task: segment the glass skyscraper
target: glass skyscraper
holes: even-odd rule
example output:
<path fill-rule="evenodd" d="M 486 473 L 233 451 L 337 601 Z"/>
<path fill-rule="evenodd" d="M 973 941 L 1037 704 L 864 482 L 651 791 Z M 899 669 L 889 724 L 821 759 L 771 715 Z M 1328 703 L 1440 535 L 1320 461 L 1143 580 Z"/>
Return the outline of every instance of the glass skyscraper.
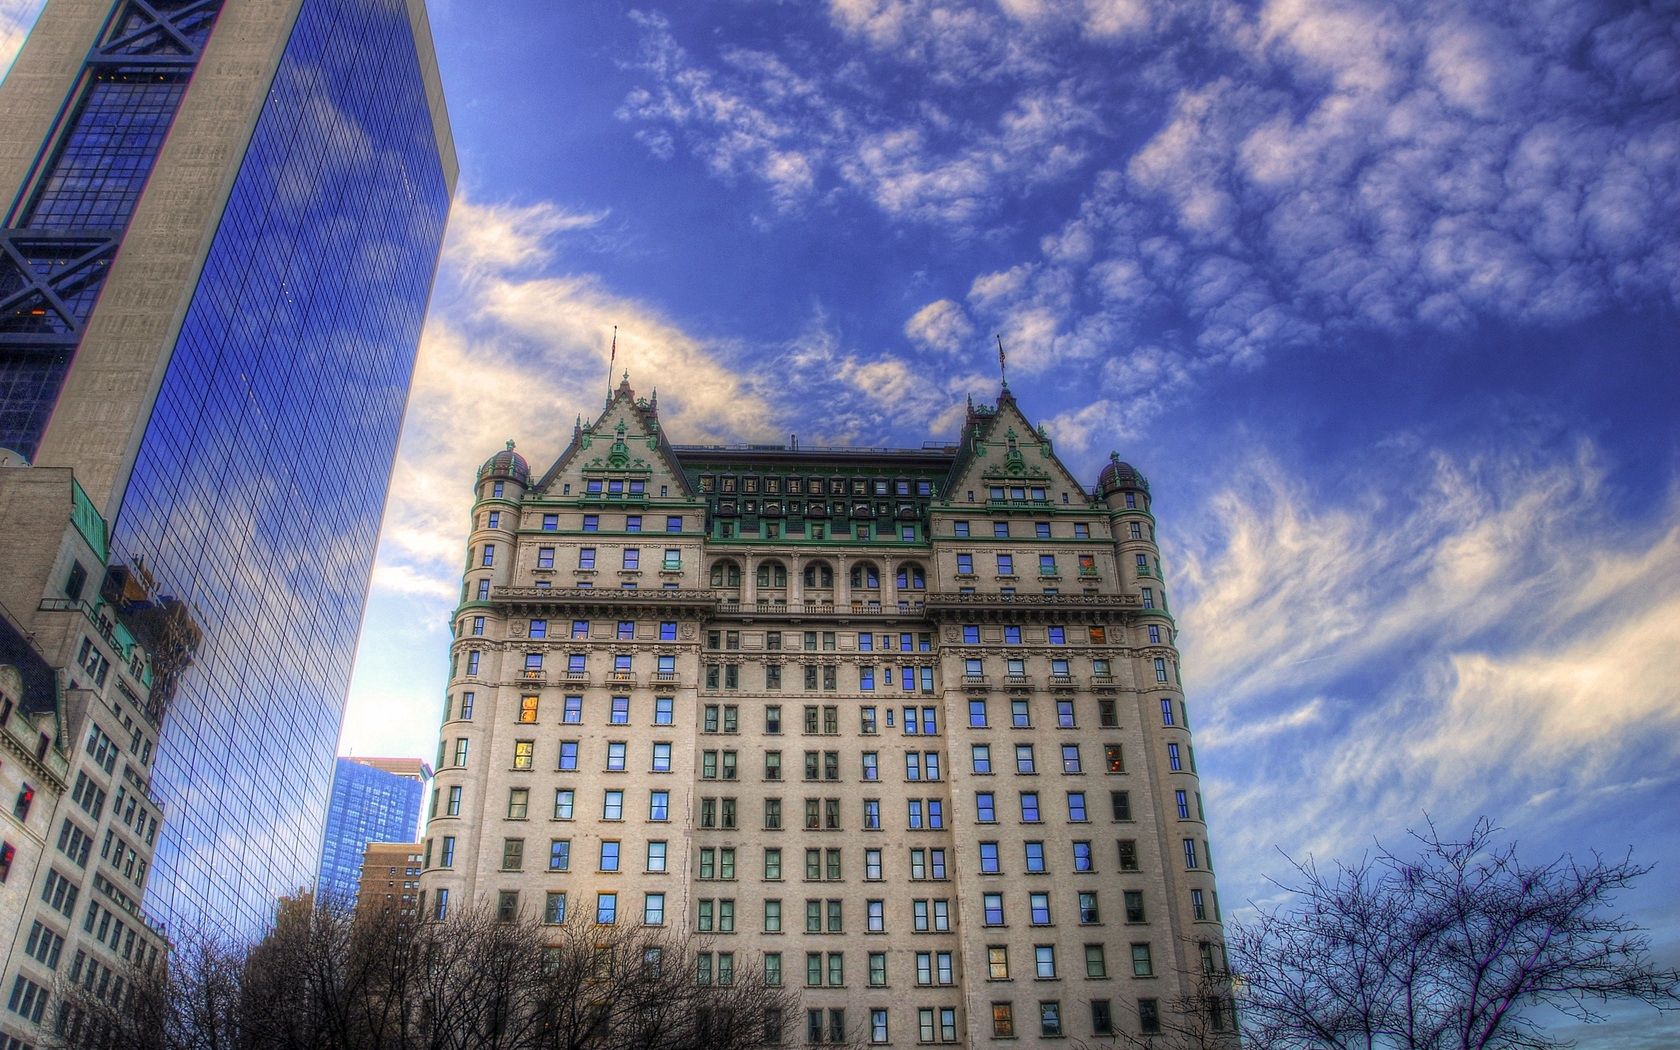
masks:
<path fill-rule="evenodd" d="M 422 0 L 51 0 L 0 91 L 0 185 L 17 187 L 0 236 L 0 442 L 44 466 L 69 466 L 113 526 L 114 560 L 134 568 L 130 586 L 181 599 L 191 621 L 194 662 L 162 697 L 165 727 L 149 792 L 166 815 L 144 904 L 161 922 L 251 929 L 270 919 L 277 899 L 313 882 L 352 658 L 401 420 L 457 170 Z"/>
<path fill-rule="evenodd" d="M 373 842 L 410 843 L 416 842 L 420 809 L 430 771 L 419 759 L 361 759 L 341 757 L 337 760 L 327 814 L 317 894 L 347 902 L 356 896 L 366 846 Z"/>

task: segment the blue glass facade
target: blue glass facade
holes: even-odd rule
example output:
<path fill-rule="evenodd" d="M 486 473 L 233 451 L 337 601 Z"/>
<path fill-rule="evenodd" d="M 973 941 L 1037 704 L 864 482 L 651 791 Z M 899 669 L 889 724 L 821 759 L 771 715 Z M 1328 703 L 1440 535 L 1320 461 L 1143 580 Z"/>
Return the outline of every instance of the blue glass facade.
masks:
<path fill-rule="evenodd" d="M 124 561 L 145 566 L 161 592 L 185 598 L 203 637 L 167 713 L 153 787 L 166 808 L 145 908 L 170 928 L 212 922 L 247 931 L 271 920 L 276 900 L 313 881 L 348 679 L 390 471 L 450 196 L 403 0 L 305 0 L 297 17 L 230 193 L 157 396 L 113 530 Z"/>
<path fill-rule="evenodd" d="M 317 890 L 321 895 L 343 900 L 353 900 L 357 890 L 364 850 L 369 842 L 416 842 L 418 821 L 424 786 L 420 781 L 364 765 L 351 758 L 337 759 L 327 813 Z"/>
<path fill-rule="evenodd" d="M 125 1 L 114 7 L 86 64 L 66 122 L 28 200 L 14 201 L 0 237 L 0 445 L 34 458 L 87 320 L 221 8 L 221 0 L 163 0 L 143 9 Z"/>

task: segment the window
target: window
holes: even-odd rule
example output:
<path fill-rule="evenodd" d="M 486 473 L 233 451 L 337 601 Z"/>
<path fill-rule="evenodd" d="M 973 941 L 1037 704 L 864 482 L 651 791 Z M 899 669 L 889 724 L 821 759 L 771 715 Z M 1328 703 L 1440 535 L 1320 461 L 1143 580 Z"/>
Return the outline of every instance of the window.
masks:
<path fill-rule="evenodd" d="M 608 742 L 607 750 L 606 771 L 624 771 L 626 767 L 626 761 L 627 743 L 620 741 Z"/>
<path fill-rule="evenodd" d="M 971 698 L 968 702 L 968 710 L 969 714 L 968 723 L 971 728 L 988 728 L 988 720 L 987 701 L 982 698 Z"/>
<path fill-rule="evenodd" d="M 1189 819 L 1189 813 L 1188 798 L 1185 790 L 1179 789 L 1174 792 L 1175 801 L 1177 813 L 1180 819 Z"/>
<path fill-rule="evenodd" d="M 871 899 L 866 902 L 866 931 L 877 933 L 884 932 L 884 901 L 879 899 Z"/>
<path fill-rule="evenodd" d="M 552 871 L 564 871 L 569 870 L 570 853 L 570 839 L 552 839 L 548 868 Z"/>
<path fill-rule="evenodd" d="M 623 819 L 623 790 L 609 790 L 604 793 L 603 814 L 603 820 L 615 821 Z"/>
<path fill-rule="evenodd" d="M 1015 748 L 1015 761 L 1017 774 L 1026 775 L 1036 774 L 1036 767 L 1033 744 L 1017 744 Z"/>
<path fill-rule="evenodd" d="M 1024 842 L 1025 864 L 1025 870 L 1029 873 L 1044 873 L 1046 869 L 1044 845 L 1042 841 L 1035 840 Z"/>
<path fill-rule="evenodd" d="M 1128 822 L 1132 820 L 1131 810 L 1128 791 L 1111 791 L 1111 806 L 1113 821 Z"/>
<path fill-rule="evenodd" d="M 1054 945 L 1039 945 L 1034 948 L 1035 964 L 1035 978 L 1042 980 L 1050 980 L 1055 979 L 1057 975 Z"/>
<path fill-rule="evenodd" d="M 1016 728 L 1031 728 L 1031 722 L 1029 702 L 1024 699 L 1013 699 L 1011 703 L 1011 727 Z"/>
<path fill-rule="evenodd" d="M 1141 891 L 1125 891 L 1123 896 L 1125 911 L 1125 922 L 1130 923 L 1141 923 L 1146 921 L 1143 895 Z"/>
<path fill-rule="evenodd" d="M 997 572 L 997 576 L 1012 576 L 1014 573 L 1013 558 L 1011 554 L 996 554 Z"/>
<path fill-rule="evenodd" d="M 587 532 L 595 532 L 599 531 L 599 516 L 595 514 L 585 514 L 582 520 L 582 531 Z"/>
<path fill-rule="evenodd" d="M 1183 850 L 1186 869 L 1195 870 L 1198 866 L 1197 847 L 1196 840 L 1186 837 L 1183 841 Z"/>
<path fill-rule="evenodd" d="M 605 872 L 615 872 L 619 870 L 620 848 L 620 842 L 609 840 L 600 843 L 598 870 Z"/>
<path fill-rule="evenodd" d="M 596 920 L 597 924 L 606 925 L 616 924 L 617 904 L 617 894 L 610 892 L 597 893 Z"/>
<path fill-rule="evenodd" d="M 1136 841 L 1131 839 L 1118 840 L 1118 862 L 1121 871 L 1139 871 L 1139 862 Z"/>
<path fill-rule="evenodd" d="M 1003 1038 L 1015 1038 L 1015 1028 L 1013 1020 L 1012 1003 L 999 1002 L 991 1004 L 992 1016 L 992 1030 L 994 1037 Z"/>
<path fill-rule="evenodd" d="M 555 794 L 554 813 L 554 820 L 573 820 L 575 793 L 573 789 L 557 789 Z"/>
<path fill-rule="evenodd" d="M 643 924 L 649 926 L 663 926 L 665 919 L 665 894 L 661 892 L 649 892 L 644 895 L 644 905 Z"/>
<path fill-rule="evenodd" d="M 441 844 L 439 860 L 439 866 L 445 868 L 452 867 L 455 853 L 456 840 L 455 836 L 444 836 Z M 51 883 L 52 875 L 57 873 L 49 873 L 49 886 Z"/>
<path fill-rule="evenodd" d="M 445 810 L 445 816 L 460 816 L 462 796 L 462 786 L 456 785 L 448 788 L 447 800 Z"/>
<path fill-rule="evenodd" d="M 667 870 L 668 845 L 665 840 L 652 840 L 647 843 L 646 856 L 646 871 L 651 872 L 663 872 Z"/>
<path fill-rule="evenodd" d="M 1037 792 L 1022 792 L 1020 798 L 1021 820 L 1025 823 L 1036 823 L 1040 821 L 1039 799 Z"/>
<path fill-rule="evenodd" d="M 1133 943 L 1131 947 L 1131 952 L 1133 975 L 1140 977 L 1148 977 L 1153 976 L 1153 971 L 1150 944 L 1146 943 Z"/>
<path fill-rule="evenodd" d="M 1198 888 L 1190 891 L 1193 915 L 1196 920 L 1204 922 L 1207 918 L 1207 912 L 1204 891 Z"/>
<path fill-rule="evenodd" d="M 956 556 L 956 571 L 957 575 L 971 575 L 974 573 L 973 564 L 973 557 L 971 553 L 958 553 Z"/>
<path fill-rule="evenodd" d="M 1072 843 L 1073 866 L 1076 872 L 1090 872 L 1094 870 L 1092 847 L 1091 841 L 1086 840 L 1077 840 Z"/>
<path fill-rule="evenodd" d="M 1029 893 L 1029 907 L 1031 923 L 1036 926 L 1048 925 L 1052 924 L 1048 893 Z"/>
<path fill-rule="evenodd" d="M 1044 1001 L 1039 1003 L 1041 1035 L 1048 1037 L 1058 1037 L 1062 1035 L 1061 1008 L 1059 1001 Z"/>
<path fill-rule="evenodd" d="M 988 969 L 988 980 L 1009 980 L 1009 970 L 1007 946 L 999 945 L 987 947 Z"/>
<path fill-rule="evenodd" d="M 502 870 L 517 871 L 523 869 L 524 840 L 519 838 L 505 838 L 502 861 L 501 866 Z"/>
<path fill-rule="evenodd" d="M 649 821 L 661 822 L 669 820 L 669 790 L 654 790 L 650 794 Z M 655 745 L 656 748 L 662 745 Z"/>
<path fill-rule="evenodd" d="M 1003 898 L 1002 893 L 988 893 L 983 895 L 983 923 L 988 926 L 1001 926 L 1005 924 Z"/>
<path fill-rule="evenodd" d="M 508 819 L 526 819 L 528 814 L 529 788 L 512 788 L 509 792 L 509 798 L 507 815 Z"/>
<path fill-rule="evenodd" d="M 1082 764 L 1079 746 L 1075 744 L 1065 744 L 1061 746 L 1062 762 L 1062 767 L 1064 774 L 1077 774 L 1082 772 Z"/>
<path fill-rule="evenodd" d="M 1153 998 L 1139 998 L 1138 1003 L 1138 1014 L 1141 1032 L 1147 1035 L 1160 1033 L 1161 1027 L 1158 1001 Z M 1127 493 L 1128 505 L 1134 500 L 1133 494 Z"/>
<path fill-rule="evenodd" d="M 474 691 L 464 691 L 461 696 L 460 711 L 459 717 L 463 720 L 472 720 L 475 703 L 476 695 Z"/>
<path fill-rule="evenodd" d="M 578 767 L 578 741 L 561 741 L 559 748 L 558 769 L 564 771 L 575 771 Z"/>
<path fill-rule="evenodd" d="M 563 726 L 580 726 L 583 722 L 583 696 L 570 696 L 563 700 L 559 709 L 559 720 Z"/>
<path fill-rule="evenodd" d="M 1084 946 L 1086 974 L 1087 978 L 1104 978 L 1108 976 L 1106 964 L 1105 949 L 1101 943 L 1091 943 Z"/>
<path fill-rule="evenodd" d="M 996 823 L 995 806 L 995 795 L 990 792 L 980 792 L 976 794 L 977 822 L 984 823 Z"/>
<path fill-rule="evenodd" d="M 1000 873 L 998 843 L 994 841 L 983 841 L 978 844 L 978 851 L 981 873 L 992 874 Z"/>
<path fill-rule="evenodd" d="M 513 768 L 517 770 L 528 770 L 532 768 L 534 749 L 534 740 L 517 740 L 514 745 Z"/>
<path fill-rule="evenodd" d="M 992 771 L 990 749 L 989 745 L 981 744 L 973 744 L 971 748 L 971 762 L 973 772 L 978 775 L 989 775 Z"/>
<path fill-rule="evenodd" d="M 1082 891 L 1078 893 L 1079 922 L 1083 925 L 1094 925 L 1100 923 L 1100 913 L 1097 895 L 1095 891 Z"/>
<path fill-rule="evenodd" d="M 968 537 L 970 534 L 970 522 L 965 520 L 957 520 L 952 522 L 953 530 L 953 535 L 957 537 Z"/>

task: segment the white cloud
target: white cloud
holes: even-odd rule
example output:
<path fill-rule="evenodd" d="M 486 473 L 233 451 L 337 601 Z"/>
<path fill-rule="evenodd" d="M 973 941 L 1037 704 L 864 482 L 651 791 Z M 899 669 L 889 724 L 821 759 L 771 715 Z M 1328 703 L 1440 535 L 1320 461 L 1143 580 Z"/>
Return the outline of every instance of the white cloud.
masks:
<path fill-rule="evenodd" d="M 424 331 L 395 469 L 375 579 L 375 594 L 403 595 L 437 604 L 440 614 L 459 587 L 458 562 L 465 539 L 473 473 L 482 461 L 513 438 L 536 472 L 543 470 L 570 438 L 573 419 L 597 414 L 608 385 L 607 361 L 614 324 L 619 326 L 617 367 L 629 371 L 641 397 L 659 388 L 661 417 L 691 440 L 762 438 L 780 431 L 772 405 L 700 340 L 644 304 L 609 292 L 591 275 L 555 275 L 555 237 L 597 225 L 600 217 L 576 214 L 547 201 L 530 204 L 480 204 L 465 196 L 453 211 L 433 307 Z"/>
<path fill-rule="evenodd" d="M 1643 7 L 1469 8 L 1443 0 L 1270 0 L 1256 10 L 1215 0 L 1168 6 L 1136 0 L 1014 0 L 994 7 L 929 0 L 831 0 L 828 35 L 814 29 L 772 57 L 725 50 L 711 61 L 682 52 L 666 23 L 651 20 L 647 85 L 624 111 L 661 146 L 677 136 L 725 178 L 757 178 L 783 212 L 852 195 L 888 217 L 975 238 L 1003 211 L 1045 224 L 1036 256 L 976 274 L 964 303 L 974 328 L 1052 338 L 1042 349 L 1070 360 L 1092 359 L 1145 333 L 1185 358 L 1187 367 L 1224 362 L 1249 368 L 1273 355 L 1364 333 L 1466 332 L 1484 319 L 1539 325 L 1579 320 L 1619 305 L 1680 304 L 1680 117 L 1667 102 L 1680 87 L 1680 45 L 1661 16 Z M 887 96 L 870 84 L 915 85 Z"/>
<path fill-rule="evenodd" d="M 43 5 L 46 0 L 0 0 L 0 77 L 8 71 Z"/>
<path fill-rule="evenodd" d="M 904 331 L 909 338 L 929 349 L 948 354 L 958 354 L 972 349 L 971 345 L 975 337 L 975 329 L 960 305 L 949 299 L 940 299 L 928 304 L 917 311 L 906 323 Z"/>
<path fill-rule="evenodd" d="M 558 234 L 595 227 L 606 218 L 606 212 L 580 213 L 568 211 L 546 200 L 526 205 L 486 205 L 473 200 L 465 192 L 457 194 L 452 207 L 449 235 L 448 263 L 469 275 L 485 271 L 519 271 L 547 262 L 553 255 L 553 238 Z"/>
<path fill-rule="evenodd" d="M 1613 520 L 1595 454 L 1585 445 L 1572 459 L 1431 456 L 1407 471 L 1391 463 L 1385 481 L 1332 500 L 1301 485 L 1263 457 L 1229 465 L 1232 481 L 1210 502 L 1211 518 L 1170 553 L 1169 578 L 1181 607 L 1187 690 L 1203 713 L 1197 736 L 1232 852 L 1244 869 L 1263 870 L 1270 845 L 1287 842 L 1292 852 L 1346 853 L 1377 828 L 1402 826 L 1424 809 L 1453 824 L 1487 811 L 1514 819 L 1561 818 L 1603 778 L 1667 777 L 1680 750 L 1680 710 L 1673 706 L 1671 685 L 1680 666 L 1680 496 L 1654 529 Z"/>

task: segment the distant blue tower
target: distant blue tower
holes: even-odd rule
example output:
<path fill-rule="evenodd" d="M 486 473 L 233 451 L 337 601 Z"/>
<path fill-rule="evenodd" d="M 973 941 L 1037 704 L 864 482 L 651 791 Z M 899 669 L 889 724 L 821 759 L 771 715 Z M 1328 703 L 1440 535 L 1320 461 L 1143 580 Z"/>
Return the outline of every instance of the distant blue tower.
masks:
<path fill-rule="evenodd" d="M 340 758 L 336 762 L 323 842 L 317 892 L 321 897 L 352 901 L 357 892 L 364 851 L 370 842 L 417 842 L 420 807 L 432 770 L 418 759 Z"/>
<path fill-rule="evenodd" d="M 39 466 L 68 467 L 112 528 L 113 564 L 127 567 L 105 590 L 137 605 L 168 603 L 191 664 L 150 698 L 163 727 L 154 766 L 133 759 L 129 784 L 165 815 L 142 907 L 169 928 L 200 925 L 249 933 L 271 920 L 277 900 L 314 880 L 348 681 L 400 425 L 457 173 L 423 0 L 50 0 L 0 90 L 0 245 L 0 442 Z"/>

